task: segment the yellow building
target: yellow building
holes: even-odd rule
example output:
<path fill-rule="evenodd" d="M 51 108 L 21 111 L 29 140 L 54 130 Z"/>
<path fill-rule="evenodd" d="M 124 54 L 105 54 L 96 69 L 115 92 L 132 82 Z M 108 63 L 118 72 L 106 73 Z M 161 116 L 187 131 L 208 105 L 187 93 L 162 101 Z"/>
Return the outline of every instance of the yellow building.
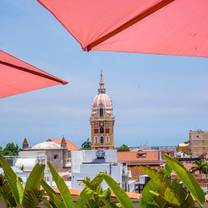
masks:
<path fill-rule="evenodd" d="M 114 147 L 114 125 L 115 119 L 113 115 L 113 113 L 112 102 L 110 98 L 106 93 L 105 87 L 104 84 L 103 74 L 101 72 L 98 93 L 93 100 L 92 106 L 92 110 L 90 119 L 91 129 L 91 137 L 92 149 L 113 149 Z"/>

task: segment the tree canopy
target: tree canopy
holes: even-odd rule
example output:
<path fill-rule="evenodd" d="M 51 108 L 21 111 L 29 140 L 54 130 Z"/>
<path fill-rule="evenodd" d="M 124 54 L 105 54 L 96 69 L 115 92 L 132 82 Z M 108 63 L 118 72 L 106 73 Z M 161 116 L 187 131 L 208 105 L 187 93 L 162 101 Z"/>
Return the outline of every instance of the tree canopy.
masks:
<path fill-rule="evenodd" d="M 124 144 L 119 147 L 117 149 L 118 152 L 125 152 L 130 151 L 129 147 L 125 144 Z"/>
<path fill-rule="evenodd" d="M 1 147 L 0 150 L 0 154 L 4 155 L 5 156 L 14 156 L 18 155 L 18 154 L 20 150 L 19 146 L 16 144 L 15 145 L 12 141 L 12 143 L 8 143 L 4 149 Z"/>
<path fill-rule="evenodd" d="M 89 137 L 87 140 L 82 143 L 81 148 L 81 149 L 86 150 L 90 150 L 91 148 L 91 143 L 89 139 Z"/>

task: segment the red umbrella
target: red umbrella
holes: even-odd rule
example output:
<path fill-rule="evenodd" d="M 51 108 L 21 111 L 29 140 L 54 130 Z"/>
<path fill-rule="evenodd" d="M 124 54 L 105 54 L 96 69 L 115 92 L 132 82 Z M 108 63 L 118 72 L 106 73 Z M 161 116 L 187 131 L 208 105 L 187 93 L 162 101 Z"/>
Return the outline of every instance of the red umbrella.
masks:
<path fill-rule="evenodd" d="M 93 50 L 103 50 L 146 53 L 194 56 L 208 57 L 208 11 L 207 13 L 208 4 L 208 0 L 120 0 L 103 0 L 105 1 L 94 0 L 37 0 L 55 16 L 62 24 L 76 39 L 81 45 L 83 49 L 88 51 Z"/>
<path fill-rule="evenodd" d="M 67 84 L 67 82 L 60 79 L 31 65 L 16 58 L 1 50 L 0 51 L 0 98 L 18 94 L 29 91 L 56 85 L 61 84 Z"/>

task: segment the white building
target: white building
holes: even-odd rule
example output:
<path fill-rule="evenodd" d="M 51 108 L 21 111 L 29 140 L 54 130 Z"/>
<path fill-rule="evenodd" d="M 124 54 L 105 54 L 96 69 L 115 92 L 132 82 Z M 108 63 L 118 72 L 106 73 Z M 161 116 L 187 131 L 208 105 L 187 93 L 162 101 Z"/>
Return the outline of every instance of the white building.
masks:
<path fill-rule="evenodd" d="M 72 175 L 71 179 L 72 181 L 72 188 L 83 189 L 82 182 L 86 177 L 92 180 L 95 176 L 101 172 L 104 172 L 111 176 L 123 189 L 128 191 L 128 170 L 126 165 L 121 163 L 118 163 L 117 158 L 117 151 L 115 150 L 82 150 L 78 151 L 72 151 L 71 160 L 72 158 L 72 169 L 71 167 Z M 102 185 L 104 189 L 108 187 L 107 186 L 104 182 Z"/>

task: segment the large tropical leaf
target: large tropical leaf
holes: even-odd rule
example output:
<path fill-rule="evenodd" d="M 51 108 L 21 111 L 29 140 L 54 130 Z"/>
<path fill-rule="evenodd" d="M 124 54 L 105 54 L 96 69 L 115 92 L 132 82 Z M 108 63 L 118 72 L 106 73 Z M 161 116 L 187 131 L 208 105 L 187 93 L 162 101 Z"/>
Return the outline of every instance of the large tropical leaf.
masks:
<path fill-rule="evenodd" d="M 123 208 L 134 208 L 134 206 L 131 200 L 123 189 L 119 186 L 117 182 L 105 173 L 100 173 L 99 176 L 101 176 L 105 181 L 108 185 L 117 198 Z"/>
<path fill-rule="evenodd" d="M 33 169 L 28 178 L 26 184 L 23 197 L 23 201 L 22 203 L 25 208 L 30 208 L 31 206 L 32 203 L 35 208 L 39 203 L 41 199 L 40 183 L 43 178 L 44 174 L 44 170 L 45 166 L 43 165 L 36 164 Z"/>
<path fill-rule="evenodd" d="M 0 195 L 6 204 L 11 207 L 15 207 L 16 205 L 16 203 L 13 196 L 9 185 L 7 179 L 6 181 L 5 175 L 4 177 L 1 173 L 0 175 Z"/>
<path fill-rule="evenodd" d="M 6 160 L 2 157 L 0 157 L 0 163 L 4 171 L 4 173 L 9 185 L 13 196 L 17 205 L 18 205 L 22 204 L 23 196 L 23 187 L 21 182 L 17 175 L 15 173 L 10 166 Z"/>
<path fill-rule="evenodd" d="M 194 198 L 201 207 L 203 207 L 205 200 L 205 195 L 199 184 L 198 184 L 196 180 L 186 169 L 179 161 L 173 158 L 172 158 L 166 154 L 164 154 L 164 158 L 168 165 L 174 170 L 177 175 L 182 181 L 188 190 L 190 191 Z"/>
<path fill-rule="evenodd" d="M 141 208 L 147 208 L 151 207 L 152 208 L 156 207 L 159 208 L 166 207 L 167 203 L 167 202 L 160 198 L 155 196 L 156 195 L 151 194 L 151 191 L 160 192 L 160 184 L 159 180 L 153 180 L 151 178 L 145 186 L 142 193 L 142 198 L 140 199 L 139 206 Z"/>
<path fill-rule="evenodd" d="M 62 198 L 66 208 L 72 208 L 74 207 L 73 204 L 71 195 L 69 189 L 65 183 L 62 177 L 61 178 L 55 169 L 48 160 L 48 166 L 53 177 L 53 179 L 55 182 L 59 191 L 60 191 L 60 195 Z"/>
<path fill-rule="evenodd" d="M 77 204 L 76 202 L 77 207 L 82 208 L 88 207 L 92 201 L 94 201 L 96 197 L 100 194 L 101 188 L 101 186 L 100 186 L 103 180 L 102 177 L 101 178 L 98 174 L 91 182 L 89 178 L 85 178 L 83 181 L 84 188 L 81 192 L 77 200 Z M 97 201 L 96 202 L 97 204 Z"/>
<path fill-rule="evenodd" d="M 3 208 L 7 208 L 7 204 L 4 198 L 0 195 L 0 207 Z"/>
<path fill-rule="evenodd" d="M 151 190 L 151 191 L 156 192 L 163 197 L 161 198 L 163 199 L 170 204 L 172 204 L 176 206 L 180 206 L 181 203 L 178 190 L 173 189 L 169 180 L 161 173 L 155 170 L 148 167 L 142 166 L 140 166 L 139 169 L 143 171 L 145 173 L 151 177 L 151 179 L 154 183 L 150 185 L 152 185 L 153 186 L 155 182 L 156 184 L 157 182 L 156 190 Z M 159 190 L 157 190 L 158 189 L 159 187 Z"/>
<path fill-rule="evenodd" d="M 58 208 L 65 208 L 65 207 L 64 203 L 60 200 L 55 191 L 43 180 L 42 179 L 41 184 L 43 188 L 46 192 L 50 198 L 50 199 L 52 203 L 53 204 Z"/>

